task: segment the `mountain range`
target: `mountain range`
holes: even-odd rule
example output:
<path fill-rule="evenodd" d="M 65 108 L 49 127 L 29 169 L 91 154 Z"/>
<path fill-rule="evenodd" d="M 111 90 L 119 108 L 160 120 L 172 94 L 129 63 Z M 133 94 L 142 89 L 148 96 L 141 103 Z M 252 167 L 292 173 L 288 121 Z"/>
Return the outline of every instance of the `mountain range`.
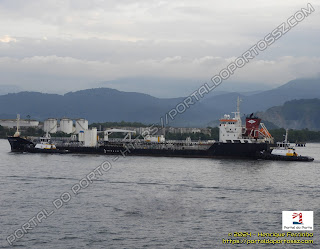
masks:
<path fill-rule="evenodd" d="M 173 98 L 157 98 L 146 94 L 134 92 L 124 92 L 109 88 L 97 88 L 67 93 L 63 95 L 34 92 L 26 92 L 12 93 L 0 96 L 0 118 L 14 118 L 18 112 L 23 117 L 29 115 L 33 119 L 43 120 L 50 117 L 59 118 L 63 117 L 76 118 L 84 118 L 88 119 L 90 123 L 95 122 L 119 121 L 142 122 L 147 124 L 158 123 L 161 117 L 186 98 L 185 97 Z M 274 89 L 260 92 L 251 92 L 246 89 L 245 93 L 231 92 L 222 92 L 218 93 L 219 87 L 215 89 L 216 94 L 213 92 L 191 107 L 184 113 L 178 115 L 174 121 L 168 124 L 172 126 L 193 126 L 204 127 L 213 123 L 226 113 L 232 112 L 236 110 L 236 100 L 239 95 L 242 100 L 241 105 L 241 113 L 246 114 L 265 111 L 269 108 L 282 105 L 287 101 L 298 99 L 307 99 L 320 98 L 320 78 L 315 79 L 296 79 Z"/>

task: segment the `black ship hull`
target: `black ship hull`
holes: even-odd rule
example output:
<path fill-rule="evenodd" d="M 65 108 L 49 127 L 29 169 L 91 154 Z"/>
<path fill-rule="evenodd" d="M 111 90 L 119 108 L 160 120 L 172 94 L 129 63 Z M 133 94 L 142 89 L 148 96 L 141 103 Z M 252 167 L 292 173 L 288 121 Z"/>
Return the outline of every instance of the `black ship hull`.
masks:
<path fill-rule="evenodd" d="M 19 137 L 8 137 L 8 141 L 9 141 L 11 147 L 11 151 L 14 152 L 28 152 L 26 151 L 34 147 L 34 143 L 26 139 Z"/>
<path fill-rule="evenodd" d="M 213 144 L 207 149 L 195 149 L 186 147 L 180 147 L 179 149 L 167 148 L 165 147 L 161 149 L 148 148 L 148 145 L 144 148 L 137 148 L 134 143 L 119 144 L 109 143 L 95 147 L 73 146 L 63 146 L 56 145 L 56 149 L 52 153 L 96 154 L 131 156 L 148 156 L 171 157 L 205 158 L 232 158 L 255 159 L 259 158 L 261 153 L 270 151 L 273 145 L 266 143 L 261 143 L 257 144 L 253 143 L 220 143 L 218 142 Z M 50 150 L 37 150 L 33 147 L 36 146 L 31 141 L 22 138 L 8 137 L 9 142 L 11 146 L 11 151 L 15 152 L 46 153 L 50 153 Z"/>

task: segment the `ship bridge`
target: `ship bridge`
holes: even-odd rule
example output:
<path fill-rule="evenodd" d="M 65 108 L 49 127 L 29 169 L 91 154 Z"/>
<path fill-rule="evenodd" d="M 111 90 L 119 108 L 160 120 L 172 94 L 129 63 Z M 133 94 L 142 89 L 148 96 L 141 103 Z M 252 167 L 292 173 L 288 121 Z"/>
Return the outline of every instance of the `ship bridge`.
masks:
<path fill-rule="evenodd" d="M 261 119 L 257 118 L 258 117 L 253 117 L 253 114 L 246 118 L 246 125 L 244 128 L 242 125 L 240 115 L 240 100 L 238 97 L 237 104 L 237 110 L 234 114 L 233 118 L 230 117 L 230 115 L 225 114 L 223 118 L 220 119 L 219 132 L 219 142 L 228 143 L 273 143 L 273 138 L 263 123 L 260 123 Z"/>
<path fill-rule="evenodd" d="M 242 132 L 241 119 L 237 117 L 240 115 L 236 115 L 239 113 L 235 113 L 235 117 L 231 119 L 230 115 L 225 114 L 223 118 L 221 120 L 220 118 L 219 135 L 219 141 L 224 143 L 229 142 L 239 142 L 242 137 Z"/>

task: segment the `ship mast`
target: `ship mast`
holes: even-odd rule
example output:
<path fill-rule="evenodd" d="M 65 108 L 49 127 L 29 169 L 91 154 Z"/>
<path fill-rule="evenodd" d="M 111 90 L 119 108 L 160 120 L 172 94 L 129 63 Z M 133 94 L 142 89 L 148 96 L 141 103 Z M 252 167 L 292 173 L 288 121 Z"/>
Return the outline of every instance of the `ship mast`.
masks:
<path fill-rule="evenodd" d="M 14 137 L 19 137 L 20 135 L 19 129 L 20 121 L 20 114 L 17 114 L 17 120 L 16 118 L 17 122 L 17 127 L 16 131 L 14 135 Z"/>
<path fill-rule="evenodd" d="M 288 143 L 288 127 L 286 130 L 285 138 L 284 142 L 287 143 Z"/>
<path fill-rule="evenodd" d="M 239 96 L 238 95 L 237 102 L 237 112 L 240 113 L 240 102 L 241 100 Z"/>
<path fill-rule="evenodd" d="M 240 111 L 240 102 L 242 101 L 238 95 L 237 102 L 237 111 L 235 112 L 233 112 L 235 116 L 235 119 L 239 121 L 238 122 L 239 126 L 241 126 L 241 122 Z"/>

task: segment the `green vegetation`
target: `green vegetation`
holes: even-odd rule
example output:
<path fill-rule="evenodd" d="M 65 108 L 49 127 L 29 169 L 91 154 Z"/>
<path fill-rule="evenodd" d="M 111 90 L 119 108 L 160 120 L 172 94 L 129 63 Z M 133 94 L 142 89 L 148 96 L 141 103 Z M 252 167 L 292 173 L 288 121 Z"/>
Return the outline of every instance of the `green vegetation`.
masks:
<path fill-rule="evenodd" d="M 28 127 L 28 128 L 21 129 L 20 131 L 23 136 L 37 136 L 37 137 L 45 135 L 42 129 L 32 127 Z M 0 125 L 0 138 L 6 138 L 9 136 L 13 136 L 16 131 L 16 129 L 14 128 L 10 128 L 4 127 Z"/>
<path fill-rule="evenodd" d="M 59 132 L 50 134 L 51 137 L 71 137 L 71 134 L 63 133 L 65 132 L 57 131 Z M 41 130 L 42 131 L 42 135 L 39 136 L 42 136 L 44 135 L 44 132 L 45 131 Z"/>
<path fill-rule="evenodd" d="M 289 141 L 293 143 L 297 141 L 298 142 L 320 142 L 320 131 L 311 131 L 307 129 L 299 130 L 294 130 L 290 129 L 288 133 L 288 141 Z M 279 142 L 284 140 L 284 135 L 286 134 L 286 130 L 282 128 L 280 129 L 276 129 L 270 130 L 271 135 L 274 137 L 276 142 Z"/>
<path fill-rule="evenodd" d="M 302 99 L 298 100 L 294 100 L 286 102 L 284 104 L 282 108 L 282 113 L 285 119 L 288 120 L 295 120 L 298 118 L 306 120 L 308 120 L 304 118 L 308 117 L 308 119 L 313 119 L 311 120 L 316 122 L 313 124 L 320 124 L 320 99 Z"/>
<path fill-rule="evenodd" d="M 42 129 L 31 127 L 21 130 L 21 132 L 23 135 L 24 136 L 35 136 L 37 137 L 42 136 L 44 135 L 44 131 Z"/>
<path fill-rule="evenodd" d="M 15 131 L 15 129 L 9 129 L 0 125 L 0 138 L 5 138 L 9 135 L 13 135 Z"/>

